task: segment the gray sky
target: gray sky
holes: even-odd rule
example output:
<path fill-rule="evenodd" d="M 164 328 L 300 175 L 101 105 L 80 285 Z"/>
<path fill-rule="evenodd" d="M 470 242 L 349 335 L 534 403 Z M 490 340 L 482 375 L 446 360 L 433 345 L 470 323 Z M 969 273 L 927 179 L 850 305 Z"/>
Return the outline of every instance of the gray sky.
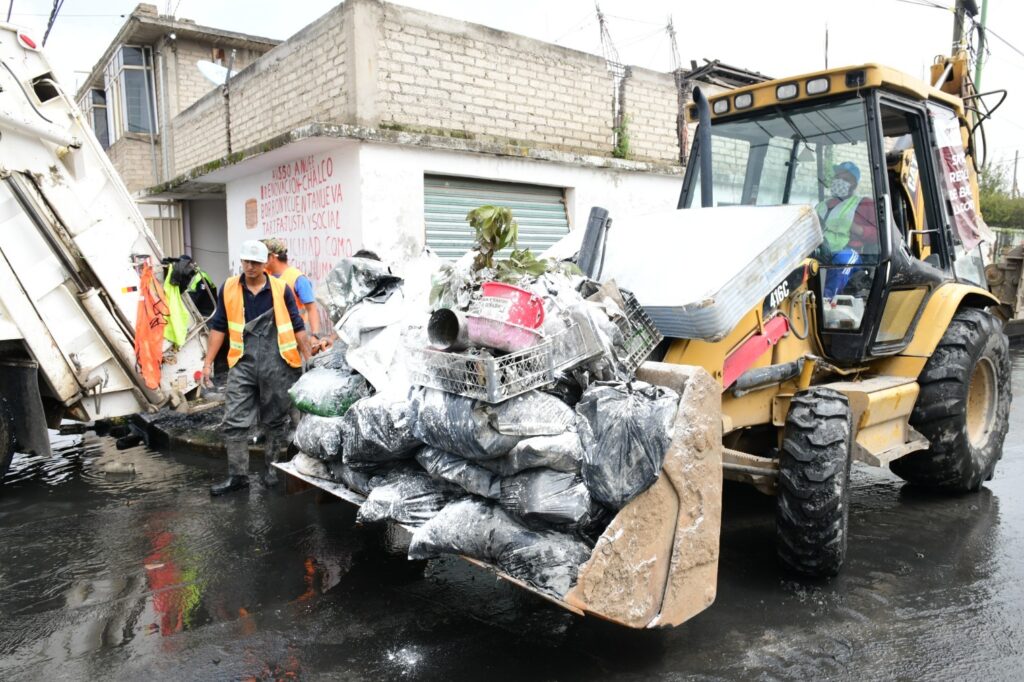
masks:
<path fill-rule="evenodd" d="M 954 0 L 724 0 L 673 2 L 666 0 L 600 0 L 613 39 L 624 62 L 664 71 L 671 70 L 671 54 L 664 26 L 670 13 L 674 17 L 681 61 L 717 59 L 779 78 L 824 68 L 826 25 L 829 32 L 829 66 L 838 66 L 871 62 L 886 64 L 923 79 L 935 54 L 949 53 L 952 31 L 952 11 L 923 5 L 952 6 Z M 402 0 L 403 4 L 599 54 L 601 44 L 592 0 L 518 0 L 511 2 L 476 0 Z M 205 25 L 284 40 L 337 4 L 336 0 L 303 0 L 287 3 L 252 0 L 152 0 L 162 13 L 172 12 Z M 61 80 L 76 85 L 81 77 L 76 71 L 89 71 L 136 4 L 135 0 L 66 0 L 46 48 Z M 987 127 L 991 161 L 1012 170 L 1014 150 L 1024 151 L 1024 90 L 1013 89 L 1024 73 L 1024 55 L 992 36 L 989 56 L 983 71 L 982 90 L 1009 89 L 1011 95 Z M 989 0 L 988 27 L 1024 53 L 1024 4 L 1016 0 Z M 14 0 L 12 21 L 43 34 L 52 0 Z"/>

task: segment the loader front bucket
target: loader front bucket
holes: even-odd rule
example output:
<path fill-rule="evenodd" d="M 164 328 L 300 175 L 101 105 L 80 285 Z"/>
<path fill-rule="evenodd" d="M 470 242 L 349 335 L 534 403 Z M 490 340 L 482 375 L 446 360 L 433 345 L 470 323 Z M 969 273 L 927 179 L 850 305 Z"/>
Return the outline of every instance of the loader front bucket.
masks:
<path fill-rule="evenodd" d="M 599 539 L 589 560 L 580 568 L 577 584 L 564 598 L 565 606 L 633 628 L 669 627 L 678 625 L 710 606 L 716 596 L 722 493 L 722 446 L 721 387 L 704 368 L 647 362 L 636 373 L 640 380 L 670 388 L 681 394 L 671 445 L 664 462 L 663 473 L 656 483 L 621 510 Z"/>

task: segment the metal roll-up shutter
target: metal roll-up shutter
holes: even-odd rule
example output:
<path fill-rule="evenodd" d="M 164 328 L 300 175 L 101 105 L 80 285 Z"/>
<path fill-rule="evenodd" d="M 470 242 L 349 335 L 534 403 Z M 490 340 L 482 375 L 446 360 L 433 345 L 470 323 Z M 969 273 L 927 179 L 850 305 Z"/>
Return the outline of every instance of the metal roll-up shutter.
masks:
<path fill-rule="evenodd" d="M 465 219 L 468 212 L 482 205 L 506 206 L 511 209 L 519 227 L 518 249 L 529 248 L 536 256 L 556 242 L 569 231 L 569 226 L 563 188 L 431 175 L 425 175 L 424 210 L 426 229 L 426 242 L 440 257 L 457 259 L 474 245 L 474 232 Z"/>

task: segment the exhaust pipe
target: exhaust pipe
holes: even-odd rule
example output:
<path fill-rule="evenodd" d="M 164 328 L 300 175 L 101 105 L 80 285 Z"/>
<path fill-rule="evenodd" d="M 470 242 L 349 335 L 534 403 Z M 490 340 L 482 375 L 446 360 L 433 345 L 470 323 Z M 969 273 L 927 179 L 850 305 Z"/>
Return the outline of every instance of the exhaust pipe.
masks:
<path fill-rule="evenodd" d="M 608 210 L 594 205 L 591 210 L 578 257 L 578 265 L 582 272 L 588 277 L 595 280 L 599 279 L 607 235 L 607 231 L 611 223 Z"/>
<path fill-rule="evenodd" d="M 713 186 L 711 140 L 711 115 L 709 103 L 700 87 L 695 87 L 693 91 L 693 98 L 697 108 L 698 120 L 697 136 L 698 146 L 698 158 L 700 166 L 701 194 L 701 207 L 713 207 Z M 683 208 L 684 197 L 681 195 L 678 208 Z"/>

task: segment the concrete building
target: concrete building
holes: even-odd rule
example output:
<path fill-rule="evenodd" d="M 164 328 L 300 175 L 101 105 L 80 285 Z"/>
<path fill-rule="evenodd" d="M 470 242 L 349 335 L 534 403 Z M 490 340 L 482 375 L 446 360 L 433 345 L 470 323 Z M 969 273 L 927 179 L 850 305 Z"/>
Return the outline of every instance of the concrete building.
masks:
<path fill-rule="evenodd" d="M 192 101 L 181 95 L 169 106 L 158 129 L 160 167 L 147 176 L 161 178 L 138 193 L 141 202 L 158 201 L 182 213 L 186 248 L 227 243 L 217 264 L 199 250 L 195 258 L 218 278 L 237 265 L 231 257 L 244 239 L 274 235 L 288 241 L 293 262 L 317 282 L 339 258 L 365 247 L 393 260 L 419 253 L 426 244 L 443 256 L 458 256 L 469 246 L 471 232 L 464 219 L 467 210 L 487 202 L 511 206 L 520 225 L 520 245 L 542 250 L 568 230 L 585 225 L 591 206 L 600 205 L 617 214 L 675 207 L 691 134 L 681 117 L 695 80 L 713 90 L 761 80 L 762 76 L 713 63 L 688 71 L 665 73 L 607 63 L 603 58 L 490 28 L 374 0 L 348 0 L 261 56 L 256 53 L 273 42 L 217 30 L 217 39 L 248 51 L 238 74 Z M 183 40 L 180 20 L 157 40 L 156 59 Z M 117 165 L 139 190 L 144 172 L 126 160 Z M 189 70 L 178 60 L 177 78 Z M 157 146 L 151 134 L 145 140 L 152 150 Z M 118 161 L 115 138 L 110 153 Z"/>
<path fill-rule="evenodd" d="M 174 177 L 176 143 L 171 123 L 175 117 L 218 86 L 203 75 L 197 65 L 201 61 L 226 66 L 233 59 L 233 70 L 242 70 L 281 41 L 196 25 L 193 21 L 158 15 L 155 5 L 139 3 L 79 88 L 76 100 L 130 191 L 136 193 Z M 140 202 L 140 208 L 167 254 L 191 251 L 226 274 L 226 217 L 222 195 L 207 202 L 194 202 L 190 209 L 209 225 L 220 225 L 220 229 L 203 230 L 191 241 L 185 228 L 187 215 L 180 202 L 152 199 Z"/>

